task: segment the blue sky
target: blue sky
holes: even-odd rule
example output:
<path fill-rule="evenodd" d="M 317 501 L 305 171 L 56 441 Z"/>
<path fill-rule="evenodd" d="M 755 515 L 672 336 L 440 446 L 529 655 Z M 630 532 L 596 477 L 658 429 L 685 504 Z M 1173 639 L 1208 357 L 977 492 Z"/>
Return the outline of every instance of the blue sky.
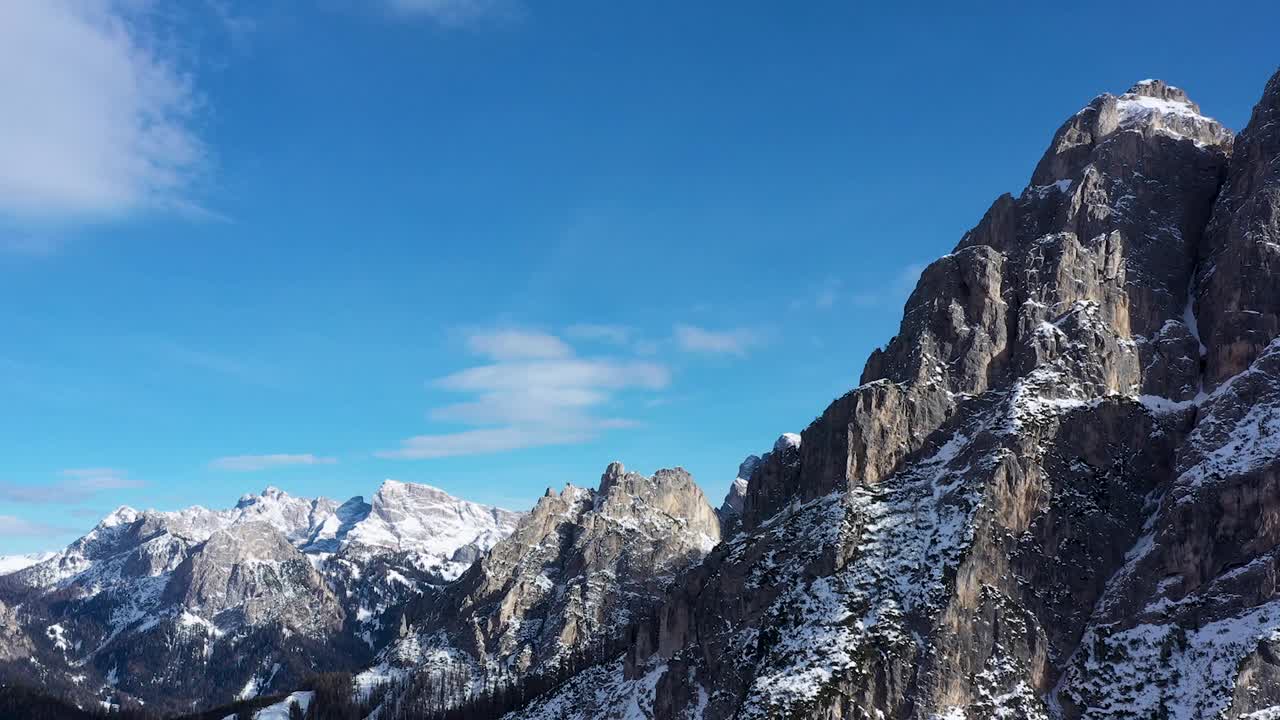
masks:
<path fill-rule="evenodd" d="M 585 2 L 514 0 L 343 0 L 161 3 L 144 0 L 15 0 L 0 7 L 0 329 L 0 553 L 58 548 L 122 502 L 141 507 L 224 506 L 269 484 L 300 495 L 369 496 L 384 477 L 435 484 L 461 496 L 523 510 L 548 486 L 593 485 L 610 459 L 643 471 L 684 465 L 718 503 L 742 457 L 803 426 L 856 382 L 868 351 L 890 338 L 920 266 L 950 249 L 1000 192 L 1019 192 L 1057 125 L 1096 95 L 1154 76 L 1182 86 L 1213 116 L 1238 129 L 1280 58 L 1271 52 L 1280 11 L 1273 3 L 1239 3 L 1231 15 L 1188 3 L 993 3 L 961 13 L 948 4 Z"/>

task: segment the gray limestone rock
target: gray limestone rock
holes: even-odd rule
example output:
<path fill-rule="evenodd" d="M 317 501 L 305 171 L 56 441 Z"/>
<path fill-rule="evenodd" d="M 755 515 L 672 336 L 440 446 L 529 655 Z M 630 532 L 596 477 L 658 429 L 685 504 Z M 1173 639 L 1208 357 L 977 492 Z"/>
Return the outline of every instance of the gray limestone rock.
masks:
<path fill-rule="evenodd" d="M 1142 81 L 1120 96 L 1100 96 L 1061 126 L 1021 195 L 1000 197 L 951 253 L 926 269 L 906 305 L 899 335 L 868 359 L 860 386 L 834 402 L 806 429 L 793 459 L 765 457 L 748 483 L 741 533 L 726 540 L 686 575 L 617 665 L 602 665 L 515 715 L 522 718 L 623 718 L 623 698 L 658 718 L 1262 718 L 1280 710 L 1280 311 L 1280 286 L 1269 271 L 1280 228 L 1280 77 L 1277 73 L 1239 138 L 1205 115 L 1182 91 L 1159 81 Z"/>

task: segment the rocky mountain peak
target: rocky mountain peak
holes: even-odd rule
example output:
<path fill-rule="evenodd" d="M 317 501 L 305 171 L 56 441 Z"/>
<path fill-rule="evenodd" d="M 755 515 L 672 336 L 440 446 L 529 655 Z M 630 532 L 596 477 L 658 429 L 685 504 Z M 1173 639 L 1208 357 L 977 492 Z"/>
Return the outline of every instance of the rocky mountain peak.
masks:
<path fill-rule="evenodd" d="M 331 531 L 351 554 L 367 556 L 388 550 L 413 553 L 444 580 L 451 580 L 463 572 L 475 557 L 512 531 L 523 514 L 459 499 L 440 489 L 427 485 L 386 479 L 374 495 L 371 503 L 355 502 L 347 506 L 347 519 Z"/>
<path fill-rule="evenodd" d="M 735 528 L 741 516 L 750 479 L 761 463 L 761 458 L 753 454 L 746 457 L 739 465 L 736 477 L 732 482 L 719 511 L 722 522 L 722 535 Z"/>
<path fill-rule="evenodd" d="M 860 386 L 834 401 L 802 432 L 802 444 L 766 454 L 747 486 L 742 528 L 685 578 L 622 662 L 593 670 L 519 718 L 619 717 L 600 698 L 633 700 L 645 717 L 753 720 L 786 717 L 1258 718 L 1280 709 L 1280 598 L 1275 579 L 1280 539 L 1280 357 L 1280 73 L 1238 137 L 1201 111 L 1182 90 L 1154 80 L 1119 95 L 1102 94 L 1061 125 L 1021 196 L 1002 195 L 952 252 L 926 268 L 907 303 L 898 335 L 868 359 Z"/>
<path fill-rule="evenodd" d="M 796 433 L 784 433 L 774 442 L 773 449 L 774 452 L 782 452 L 788 449 L 798 449 L 801 444 L 801 435 Z"/>
<path fill-rule="evenodd" d="M 393 504 L 407 502 L 427 501 L 432 502 L 448 502 L 455 499 L 442 489 L 423 483 L 413 483 L 392 479 L 385 479 L 380 485 L 373 498 L 373 504 Z"/>
<path fill-rule="evenodd" d="M 692 476 L 682 468 L 660 469 L 651 476 L 646 476 L 640 473 L 626 470 L 622 462 L 614 461 L 609 464 L 601 477 L 597 492 L 598 496 L 607 497 L 621 494 L 630 495 L 647 494 L 668 489 L 677 490 L 692 484 Z"/>
<path fill-rule="evenodd" d="M 349 499 L 340 505 L 335 512 L 339 517 L 345 520 L 350 519 L 357 519 L 368 512 L 371 507 L 370 504 L 365 501 L 363 496 L 357 495 Z"/>
<path fill-rule="evenodd" d="M 1032 187 L 1049 187 L 1078 178 L 1100 150 L 1114 141 L 1116 152 L 1134 167 L 1143 156 L 1154 152 L 1143 152 L 1142 146 L 1161 140 L 1186 141 L 1212 152 L 1230 153 L 1234 134 L 1219 122 L 1202 114 L 1200 109 L 1182 89 L 1158 80 L 1143 80 L 1119 96 L 1103 93 L 1065 122 L 1056 133 L 1048 151 L 1037 166 L 1031 181 Z M 1126 131 L 1145 139 L 1142 144 L 1119 138 Z"/>
<path fill-rule="evenodd" d="M 627 472 L 625 467 L 621 461 L 612 461 L 608 465 L 602 475 L 598 487 L 600 493 L 606 495 L 610 493 L 615 485 L 627 476 Z"/>
<path fill-rule="evenodd" d="M 241 496 L 238 501 L 236 507 L 239 509 L 266 502 L 278 502 L 286 500 L 290 498 L 289 494 L 282 490 L 273 486 L 267 486 L 259 494 L 247 493 Z"/>
<path fill-rule="evenodd" d="M 1125 92 L 1123 96 L 1144 96 L 1188 105 L 1195 113 L 1200 114 L 1200 107 L 1192 101 L 1183 89 L 1168 84 L 1164 81 L 1159 79 L 1145 79 L 1136 83 Z"/>
<path fill-rule="evenodd" d="M 98 527 L 109 528 L 132 523 L 136 521 L 140 515 L 140 511 L 126 505 L 121 505 L 106 516 L 99 522 Z"/>
<path fill-rule="evenodd" d="M 1229 146 L 1233 136 L 1231 132 L 1215 120 L 1202 115 L 1199 105 L 1193 102 L 1182 89 L 1157 80 L 1143 80 L 1125 93 L 1116 98 L 1114 103 L 1118 130 L 1135 130 L 1146 133 L 1161 133 L 1178 139 L 1189 139 L 1198 144 L 1213 146 Z M 1109 110 L 1111 102 L 1107 101 L 1102 104 L 1103 108 Z M 1106 119 L 1099 126 L 1105 126 Z"/>
<path fill-rule="evenodd" d="M 651 477 L 628 471 L 621 462 L 608 464 L 595 491 L 568 484 L 559 493 L 547 492 L 515 528 L 454 584 L 444 590 L 431 608 L 408 622 L 421 632 L 409 635 L 383 654 L 383 663 L 394 666 L 413 665 L 431 657 L 433 663 L 448 662 L 469 673 L 495 667 L 540 672 L 601 638 L 616 638 L 630 623 L 652 610 L 679 574 L 698 562 L 720 539 L 720 519 L 688 472 L 680 468 L 658 470 Z"/>

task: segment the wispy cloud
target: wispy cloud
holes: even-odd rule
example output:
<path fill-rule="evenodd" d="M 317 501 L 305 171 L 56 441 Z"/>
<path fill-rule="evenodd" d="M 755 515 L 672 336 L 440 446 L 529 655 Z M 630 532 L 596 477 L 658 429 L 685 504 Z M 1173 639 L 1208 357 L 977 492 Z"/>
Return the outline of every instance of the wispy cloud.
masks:
<path fill-rule="evenodd" d="M 471 400 L 435 407 L 428 414 L 433 421 L 471 426 L 465 430 L 416 436 L 403 441 L 400 448 L 375 453 L 383 458 L 422 459 L 506 451 L 523 448 L 589 441 L 605 430 L 633 426 L 634 421 L 601 413 L 621 392 L 630 390 L 655 391 L 670 385 L 670 370 L 662 364 L 637 360 L 579 357 L 561 340 L 567 355 L 510 353 L 510 330 L 497 333 L 477 333 L 468 339 L 468 347 L 478 354 L 487 355 L 498 362 L 470 367 L 433 381 L 432 387 L 442 391 L 472 395 Z M 516 343 L 521 347 L 559 347 L 543 339 L 533 344 Z"/>
<path fill-rule="evenodd" d="M 53 526 L 48 524 L 30 521 L 12 515 L 0 515 L 0 536 L 21 537 L 46 537 L 69 533 L 70 529 Z"/>
<path fill-rule="evenodd" d="M 201 103 L 189 74 L 164 55 L 129 14 L 136 3 L 59 0 L 10 0 L 0 4 L 0 99 L 5 107 L 0 134 L 0 215 L 19 220 L 116 216 L 145 208 L 191 208 L 187 192 L 206 167 L 207 151 L 194 126 Z"/>
<path fill-rule="evenodd" d="M 36 485 L 9 483 L 0 483 L 0 498 L 11 502 L 35 504 L 74 504 L 88 499 L 103 491 L 140 488 L 145 486 L 144 482 L 128 477 L 124 471 L 110 468 L 86 468 L 62 470 L 60 479 L 52 483 Z"/>
<path fill-rule="evenodd" d="M 549 359 L 569 357 L 572 353 L 571 347 L 558 337 L 542 332 L 510 329 L 487 332 L 481 332 L 470 334 L 467 339 L 468 349 L 475 354 L 487 356 L 497 360 L 534 359 Z"/>
<path fill-rule="evenodd" d="M 272 454 L 228 456 L 215 459 L 209 464 L 212 469 L 242 472 L 258 471 L 293 466 L 329 465 L 337 463 L 337 458 L 320 456 L 308 453 L 306 454 Z"/>
<path fill-rule="evenodd" d="M 757 330 L 742 328 L 723 330 L 712 330 L 697 326 L 680 324 L 674 327 L 674 337 L 678 347 L 682 350 L 695 353 L 710 354 L 744 355 L 750 348 L 757 346 L 763 342 L 763 335 Z"/>
<path fill-rule="evenodd" d="M 904 303 L 913 290 L 926 266 L 919 263 L 913 263 L 904 266 L 893 275 L 889 281 L 876 289 L 861 292 L 853 296 L 852 301 L 854 305 L 865 308 L 874 307 L 899 307 Z"/>
<path fill-rule="evenodd" d="M 401 16 L 427 18 L 443 26 L 454 28 L 494 22 L 510 22 L 518 19 L 524 14 L 523 6 L 516 0 L 384 0 L 391 10 Z"/>
<path fill-rule="evenodd" d="M 570 444 L 588 440 L 595 435 L 585 428 L 570 429 L 521 427 L 510 427 L 478 429 L 453 433 L 417 436 L 406 439 L 398 450 L 377 453 L 379 457 L 405 459 L 428 459 L 466 455 L 487 454 L 547 445 Z"/>

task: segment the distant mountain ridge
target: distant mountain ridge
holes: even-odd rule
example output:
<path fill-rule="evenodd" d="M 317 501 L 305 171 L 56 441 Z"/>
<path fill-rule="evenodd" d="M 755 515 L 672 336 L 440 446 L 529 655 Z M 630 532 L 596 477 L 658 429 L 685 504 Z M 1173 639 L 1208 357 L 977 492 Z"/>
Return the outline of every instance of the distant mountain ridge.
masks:
<path fill-rule="evenodd" d="M 360 496 L 341 504 L 333 500 L 298 498 L 271 487 L 224 510 L 195 507 L 169 512 L 117 508 L 80 539 L 58 553 L 8 560 L 13 569 L 0 575 L 0 607 L 16 625 L 7 672 L 65 690 L 66 697 L 136 700 L 160 707 L 178 697 L 205 703 L 250 697 L 274 687 L 291 685 L 315 670 L 351 668 L 370 653 L 382 628 L 382 615 L 427 588 L 452 581 L 480 555 L 512 531 L 522 514 L 457 499 L 433 487 L 387 480 L 367 504 Z M 232 668 L 218 662 L 223 654 L 237 658 Z"/>
<path fill-rule="evenodd" d="M 364 720 L 770 720 L 774 719 L 1025 720 L 1280 719 L 1280 76 L 1277 71 L 1238 136 L 1207 115 L 1181 89 L 1153 79 L 1097 97 L 1061 123 L 1022 192 L 1000 196 L 953 250 L 923 270 L 895 337 L 865 360 L 859 385 L 831 402 L 800 434 L 783 434 L 767 453 L 745 459 L 718 510 L 680 467 L 643 475 L 610 463 L 595 489 L 568 485 L 522 515 L 464 503 L 431 488 L 386 484 L 370 503 L 303 500 L 268 491 L 224 512 L 195 509 L 169 515 L 121 508 L 58 556 L 0 577 L 0 674 L 38 679 L 53 694 L 80 699 L 137 698 L 162 707 L 301 690 L 306 674 L 333 668 L 364 671 L 335 682 L 342 703 L 359 696 Z"/>

